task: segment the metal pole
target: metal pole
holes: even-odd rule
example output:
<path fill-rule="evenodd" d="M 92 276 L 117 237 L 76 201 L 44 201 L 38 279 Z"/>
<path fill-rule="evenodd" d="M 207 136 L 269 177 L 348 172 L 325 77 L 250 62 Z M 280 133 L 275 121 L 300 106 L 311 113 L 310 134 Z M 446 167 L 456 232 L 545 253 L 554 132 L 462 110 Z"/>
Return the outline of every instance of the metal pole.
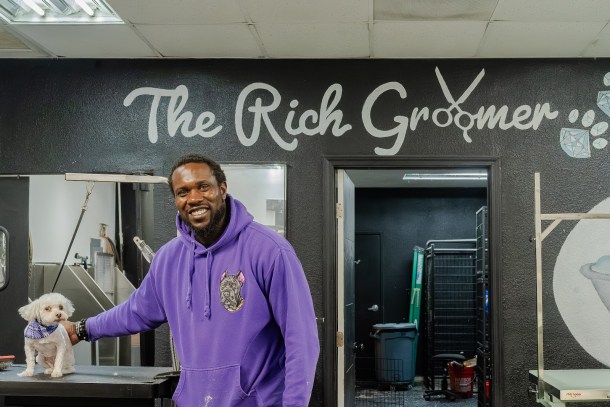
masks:
<path fill-rule="evenodd" d="M 77 233 L 84 214 L 87 209 L 88 200 L 92 192 L 94 186 L 94 182 L 89 182 L 86 188 L 86 194 L 84 202 L 82 207 L 81 212 L 74 231 L 63 261 L 56 278 L 51 290 L 52 293 L 55 289 L 60 277 L 62 271 L 65 265 L 68 256 Z M 91 188 L 88 186 L 91 185 Z"/>
<path fill-rule="evenodd" d="M 538 383 L 537 396 L 538 400 L 544 399 L 544 359 L 543 350 L 544 346 L 543 339 L 543 314 L 542 275 L 542 246 L 541 205 L 540 196 L 541 192 L 540 187 L 540 175 L 537 171 L 535 174 L 535 236 L 536 258 L 536 291 L 537 341 Z"/>

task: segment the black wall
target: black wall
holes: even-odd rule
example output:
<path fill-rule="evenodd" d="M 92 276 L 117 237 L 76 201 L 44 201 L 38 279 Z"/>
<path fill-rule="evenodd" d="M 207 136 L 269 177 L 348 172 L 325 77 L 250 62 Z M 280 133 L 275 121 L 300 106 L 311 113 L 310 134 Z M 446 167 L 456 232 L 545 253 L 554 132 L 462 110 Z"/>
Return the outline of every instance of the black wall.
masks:
<path fill-rule="evenodd" d="M 399 189 L 373 188 L 356 188 L 356 233 L 379 233 L 381 237 L 383 297 L 382 309 L 385 323 L 408 322 L 409 317 L 413 263 L 413 247 L 417 245 L 425 249 L 428 240 L 455 239 L 472 239 L 476 238 L 475 219 L 476 211 L 487 204 L 487 190 L 483 188 L 403 188 Z M 416 361 L 416 375 L 424 375 L 424 354 L 423 348 L 426 332 L 420 331 Z M 425 301 L 422 300 L 422 318 L 425 311 Z M 356 257 L 359 250 L 356 244 Z"/>
<path fill-rule="evenodd" d="M 413 263 L 413 246 L 425 248 L 428 240 L 453 239 L 472 239 L 476 237 L 475 212 L 487 203 L 487 189 L 445 188 L 441 189 L 421 188 L 400 189 L 356 188 L 356 233 L 381 233 L 384 305 L 384 322 L 408 322 L 410 302 L 411 279 Z"/>
<path fill-rule="evenodd" d="M 166 175 L 176 157 L 190 151 L 205 153 L 222 162 L 284 162 L 288 165 L 287 234 L 303 263 L 313 294 L 317 316 L 324 316 L 325 276 L 333 270 L 324 264 L 324 205 L 322 164 L 331 156 L 373 157 L 382 161 L 394 158 L 429 157 L 441 160 L 456 156 L 498 159 L 501 167 L 500 198 L 501 258 L 498 272 L 501 290 L 494 299 L 503 325 L 500 393 L 505 406 L 536 405 L 527 394 L 527 371 L 536 367 L 536 299 L 534 246 L 530 238 L 534 232 L 534 172 L 542 173 L 544 212 L 585 212 L 610 195 L 608 147 L 592 148 L 589 158 L 575 158 L 560 147 L 561 128 L 590 129 L 579 121 L 585 111 L 593 109 L 597 116 L 596 123 L 607 116 L 596 105 L 598 92 L 606 89 L 602 79 L 610 69 L 610 60 L 312 60 L 56 60 L 0 60 L 0 174 L 39 174 L 73 172 L 143 172 Z M 453 120 L 460 110 L 474 114 L 482 109 L 507 107 L 509 124 L 475 127 L 463 133 L 469 117 L 462 114 L 463 122 L 433 123 L 431 118 L 405 130 L 403 142 L 390 152 L 398 137 L 378 132 L 375 138 L 363 119 L 363 105 L 378 86 L 396 82 L 405 89 L 404 96 L 394 89 L 381 94 L 370 110 L 374 127 L 387 131 L 412 118 L 413 109 L 427 107 L 441 118 L 449 112 Z M 172 134 L 168 128 L 168 99 L 160 99 L 157 119 L 158 141 L 152 143 L 149 128 L 152 97 L 139 96 L 126 107 L 123 101 L 135 89 L 147 87 L 173 89 L 185 84 L 189 94 L 182 112 L 190 111 L 196 119 L 204 111 L 214 112 L 215 120 L 211 127 L 224 126 L 214 137 L 190 136 L 195 119 Z M 278 108 L 267 115 L 284 142 L 299 141 L 294 151 L 281 148 L 264 126 L 258 139 L 241 140 L 236 134 L 236 108 L 240 93 L 254 82 L 272 85 L 281 96 Z M 324 94 L 332 84 L 341 84 L 342 95 L 333 111 L 341 114 L 341 125 L 351 124 L 352 128 L 340 135 L 328 128 L 292 137 L 283 125 L 293 109 L 297 119 L 308 108 L 319 112 Z M 545 345 L 559 367 L 599 367 L 598 363 L 578 345 L 549 300 L 544 323 L 554 331 Z M 155 251 L 174 234 L 174 207 L 164 188 L 155 188 L 155 239 L 150 243 Z M 513 122 L 513 115 L 523 114 L 519 107 L 546 103 L 557 116 L 543 119 L 537 126 L 520 126 L 530 120 Z M 567 224 L 544 244 L 548 272 L 571 225 Z M 263 105 L 271 104 L 270 92 L 258 91 L 248 96 L 243 117 L 246 134 L 251 135 L 253 119 L 247 109 L 259 96 Z M 321 362 L 312 403 L 319 406 L 332 385 L 324 387 Z M 452 105 L 440 85 L 439 73 L 455 101 L 470 87 L 458 107 Z M 166 344 L 158 340 L 158 363 L 170 362 Z M 567 120 L 572 109 L 579 109 L 578 123 Z M 336 352 L 332 344 L 323 344 L 323 352 Z M 23 304 L 26 298 L 14 298 L 14 304 Z M 322 338 L 324 330 L 335 330 L 320 323 Z M 297 106 L 291 110 L 290 101 L 298 100 Z M 481 81 L 472 87 L 478 75 Z"/>

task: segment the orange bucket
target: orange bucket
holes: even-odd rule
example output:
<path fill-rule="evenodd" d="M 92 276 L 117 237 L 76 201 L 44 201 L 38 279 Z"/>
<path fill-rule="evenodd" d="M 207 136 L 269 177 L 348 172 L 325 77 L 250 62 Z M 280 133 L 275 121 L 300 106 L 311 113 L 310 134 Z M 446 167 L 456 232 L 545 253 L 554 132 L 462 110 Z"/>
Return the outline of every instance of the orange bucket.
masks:
<path fill-rule="evenodd" d="M 448 362 L 448 366 L 450 383 L 451 390 L 463 398 L 470 398 L 473 396 L 474 374 L 474 367 L 467 367 L 460 365 L 462 364 Z"/>

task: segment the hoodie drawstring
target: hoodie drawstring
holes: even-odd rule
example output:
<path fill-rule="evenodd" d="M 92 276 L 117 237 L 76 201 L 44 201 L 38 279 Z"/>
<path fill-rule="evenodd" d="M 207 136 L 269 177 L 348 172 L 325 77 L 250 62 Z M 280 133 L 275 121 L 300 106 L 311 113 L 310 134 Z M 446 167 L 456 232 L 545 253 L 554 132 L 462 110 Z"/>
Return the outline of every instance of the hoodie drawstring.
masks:
<path fill-rule="evenodd" d="M 204 276 L 205 285 L 204 290 L 204 317 L 210 320 L 211 314 L 210 302 L 211 292 L 211 274 L 212 258 L 212 254 L 209 250 L 207 253 L 206 266 L 207 270 Z"/>
<path fill-rule="evenodd" d="M 203 294 L 204 304 L 204 317 L 210 320 L 211 314 L 211 308 L 210 304 L 211 300 L 211 280 L 212 258 L 212 253 L 208 250 L 205 254 L 206 258 L 206 269 L 203 271 L 204 275 L 204 290 Z M 195 271 L 195 257 L 197 254 L 194 240 L 191 244 L 191 254 L 188 259 L 189 276 L 186 300 L 186 305 L 187 309 L 192 310 L 192 295 L 193 278 Z"/>
<path fill-rule="evenodd" d="M 192 283 L 194 272 L 195 243 L 191 241 L 191 252 L 188 258 L 188 264 L 189 274 L 187 291 L 186 300 L 186 305 L 187 309 L 192 310 Z"/>

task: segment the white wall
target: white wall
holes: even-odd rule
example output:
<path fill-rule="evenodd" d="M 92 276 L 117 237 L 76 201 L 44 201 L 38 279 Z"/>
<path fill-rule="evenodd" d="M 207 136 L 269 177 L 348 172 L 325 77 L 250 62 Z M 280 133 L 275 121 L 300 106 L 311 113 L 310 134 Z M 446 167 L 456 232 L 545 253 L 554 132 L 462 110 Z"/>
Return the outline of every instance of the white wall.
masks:
<path fill-rule="evenodd" d="M 275 225 L 275 212 L 266 210 L 266 201 L 272 199 L 285 201 L 285 166 L 281 165 L 239 164 L 221 164 L 227 179 L 227 187 L 228 193 L 240 200 L 259 223 L 271 226 Z"/>
<path fill-rule="evenodd" d="M 64 175 L 34 175 L 30 177 L 29 222 L 32 243 L 34 263 L 49 262 L 61 263 L 64 257 L 80 215 L 86 195 L 87 182 L 73 181 L 65 181 Z M 107 224 L 107 236 L 114 239 L 115 229 L 115 184 L 107 182 L 97 182 L 95 184 L 77 234 L 65 264 L 79 262 L 75 257 L 75 253 L 90 257 L 90 238 L 99 237 L 99 223 Z"/>

